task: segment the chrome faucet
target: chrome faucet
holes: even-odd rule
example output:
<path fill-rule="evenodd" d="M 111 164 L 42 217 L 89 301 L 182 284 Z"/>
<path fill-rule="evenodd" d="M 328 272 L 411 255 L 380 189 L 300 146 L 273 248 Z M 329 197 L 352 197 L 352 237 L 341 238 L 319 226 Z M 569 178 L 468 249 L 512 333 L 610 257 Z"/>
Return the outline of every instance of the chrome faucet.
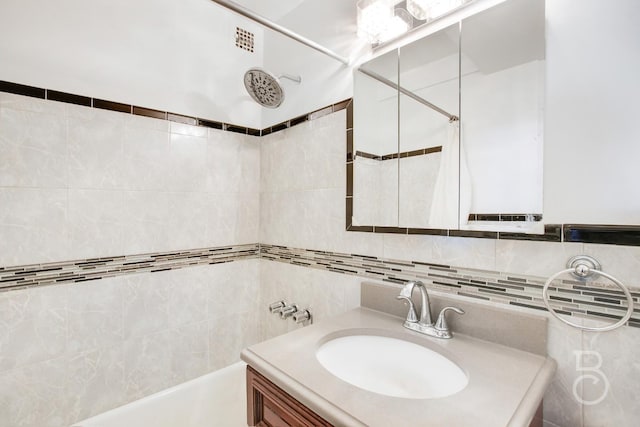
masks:
<path fill-rule="evenodd" d="M 461 315 L 465 312 L 460 308 L 449 306 L 442 309 L 434 326 L 432 321 L 430 309 L 429 296 L 426 288 L 423 282 L 419 281 L 409 281 L 402 289 L 396 299 L 405 300 L 409 305 L 409 311 L 403 326 L 414 331 L 434 337 L 447 339 L 452 338 L 452 334 L 447 324 L 445 315 L 447 311 L 451 310 Z M 421 304 L 420 317 L 418 318 L 411 298 L 415 287 L 417 286 L 421 294 Z"/>

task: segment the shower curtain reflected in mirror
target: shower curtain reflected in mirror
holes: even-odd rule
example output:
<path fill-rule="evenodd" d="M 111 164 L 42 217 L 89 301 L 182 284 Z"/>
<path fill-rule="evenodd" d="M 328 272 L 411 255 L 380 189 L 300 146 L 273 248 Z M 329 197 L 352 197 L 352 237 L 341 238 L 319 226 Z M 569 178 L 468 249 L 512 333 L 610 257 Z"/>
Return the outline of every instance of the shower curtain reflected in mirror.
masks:
<path fill-rule="evenodd" d="M 429 227 L 439 229 L 457 229 L 460 224 L 467 224 L 471 202 L 471 183 L 467 166 L 466 157 L 463 150 L 460 150 L 460 121 L 453 121 L 448 124 L 448 133 L 446 142 L 442 145 L 441 162 L 436 180 L 429 218 Z"/>

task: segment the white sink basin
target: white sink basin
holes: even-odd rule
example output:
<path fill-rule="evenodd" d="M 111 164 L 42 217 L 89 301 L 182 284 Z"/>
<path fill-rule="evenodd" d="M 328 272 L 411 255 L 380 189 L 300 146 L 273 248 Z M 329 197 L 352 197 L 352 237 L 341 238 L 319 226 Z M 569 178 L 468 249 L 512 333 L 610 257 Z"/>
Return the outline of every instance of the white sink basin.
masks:
<path fill-rule="evenodd" d="M 458 392 L 466 387 L 468 379 L 464 372 L 454 363 L 440 354 L 427 348 L 411 342 L 398 339 L 374 335 L 351 335 L 329 340 L 316 351 L 316 356 L 322 366 L 338 378 L 359 388 L 383 395 L 412 399 L 442 398 Z"/>

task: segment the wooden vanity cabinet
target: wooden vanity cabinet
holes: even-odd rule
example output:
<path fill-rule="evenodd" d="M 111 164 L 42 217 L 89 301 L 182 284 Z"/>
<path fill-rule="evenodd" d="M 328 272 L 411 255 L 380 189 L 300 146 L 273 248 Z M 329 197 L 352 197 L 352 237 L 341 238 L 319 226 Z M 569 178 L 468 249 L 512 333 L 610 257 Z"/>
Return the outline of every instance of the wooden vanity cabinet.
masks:
<path fill-rule="evenodd" d="M 249 366 L 247 366 L 246 378 L 247 382 L 247 422 L 248 426 L 269 427 L 334 427 L 330 423 L 319 416 Z"/>
<path fill-rule="evenodd" d="M 247 422 L 248 426 L 267 427 L 332 427 L 334 426 L 322 418 L 249 366 L 247 366 L 246 380 L 247 384 Z M 530 427 L 542 427 L 542 402 L 529 426 Z"/>

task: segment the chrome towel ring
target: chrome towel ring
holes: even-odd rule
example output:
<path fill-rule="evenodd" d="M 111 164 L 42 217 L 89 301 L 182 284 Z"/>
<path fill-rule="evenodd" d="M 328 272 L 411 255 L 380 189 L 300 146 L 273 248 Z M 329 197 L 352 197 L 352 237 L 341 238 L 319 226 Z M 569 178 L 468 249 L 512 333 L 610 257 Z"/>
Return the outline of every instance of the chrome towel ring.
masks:
<path fill-rule="evenodd" d="M 584 255 L 580 255 L 572 258 L 567 262 L 567 269 L 561 271 L 553 275 L 546 281 L 542 291 L 543 301 L 546 307 L 551 314 L 559 320 L 568 325 L 582 330 L 594 332 L 603 332 L 616 329 L 625 324 L 630 318 L 633 313 L 634 305 L 632 295 L 626 286 L 616 278 L 602 271 L 600 263 L 592 257 Z M 601 327 L 589 327 L 573 323 L 559 316 L 551 306 L 548 300 L 548 289 L 551 283 L 557 278 L 566 273 L 570 273 L 579 279 L 585 279 L 594 275 L 605 277 L 611 281 L 622 290 L 626 297 L 628 306 L 626 314 L 617 322 L 613 324 Z"/>

